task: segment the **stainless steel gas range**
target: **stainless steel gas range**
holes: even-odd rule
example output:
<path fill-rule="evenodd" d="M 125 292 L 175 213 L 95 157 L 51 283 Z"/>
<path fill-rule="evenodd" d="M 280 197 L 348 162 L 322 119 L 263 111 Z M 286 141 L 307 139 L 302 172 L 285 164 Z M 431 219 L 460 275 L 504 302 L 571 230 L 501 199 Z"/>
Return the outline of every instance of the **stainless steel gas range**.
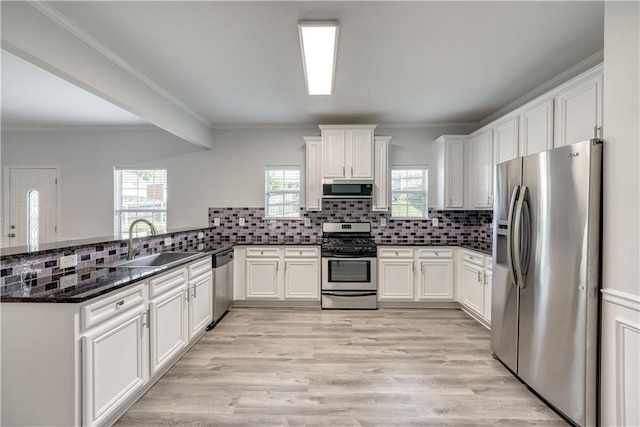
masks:
<path fill-rule="evenodd" d="M 323 238 L 321 247 L 322 263 L 322 272 L 321 303 L 323 309 L 377 309 L 377 249 L 371 235 L 371 223 L 323 223 Z"/>

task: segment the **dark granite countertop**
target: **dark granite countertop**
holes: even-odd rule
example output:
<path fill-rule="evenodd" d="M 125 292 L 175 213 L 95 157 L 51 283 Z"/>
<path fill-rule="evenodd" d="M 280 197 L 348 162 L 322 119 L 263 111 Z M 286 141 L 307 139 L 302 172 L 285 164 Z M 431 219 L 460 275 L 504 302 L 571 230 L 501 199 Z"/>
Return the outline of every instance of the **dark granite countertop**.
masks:
<path fill-rule="evenodd" d="M 26 280 L 18 284 L 19 289 L 0 295 L 0 302 L 62 303 L 77 303 L 86 301 L 135 283 L 158 274 L 216 253 L 232 247 L 234 245 L 217 243 L 218 244 L 207 244 L 200 250 L 201 256 L 174 263 L 169 266 L 132 268 L 94 267 L 71 271 L 62 275 L 50 276 L 37 279 Z M 65 278 L 74 275 L 78 283 L 64 288 Z M 190 252 L 194 250 L 185 249 L 180 252 Z"/>
<path fill-rule="evenodd" d="M 423 247 L 458 247 L 471 250 L 482 253 L 486 255 L 491 256 L 492 254 L 491 243 L 483 242 L 469 242 L 461 244 L 455 244 L 457 243 L 450 244 L 438 242 L 396 242 L 394 243 L 377 243 L 378 246 L 400 246 Z"/>

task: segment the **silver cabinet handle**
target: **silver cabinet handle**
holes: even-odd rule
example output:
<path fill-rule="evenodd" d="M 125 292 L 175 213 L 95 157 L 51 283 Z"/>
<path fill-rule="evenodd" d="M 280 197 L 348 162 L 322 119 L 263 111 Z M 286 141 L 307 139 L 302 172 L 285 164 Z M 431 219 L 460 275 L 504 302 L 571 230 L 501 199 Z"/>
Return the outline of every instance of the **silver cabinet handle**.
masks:
<path fill-rule="evenodd" d="M 350 169 L 351 171 L 351 175 L 349 176 L 353 177 L 354 173 L 353 175 L 353 167 L 352 165 Z"/>
<path fill-rule="evenodd" d="M 149 328 L 150 326 L 150 315 L 149 310 L 147 310 L 142 313 L 143 317 L 143 321 L 142 326 L 145 327 Z"/>
<path fill-rule="evenodd" d="M 196 292 L 197 287 L 196 284 L 194 284 L 192 285 L 193 289 L 193 297 L 194 299 L 197 298 L 197 290 Z"/>
<path fill-rule="evenodd" d="M 123 300 L 116 302 L 116 309 L 118 309 L 124 305 L 124 300 Z"/>
<path fill-rule="evenodd" d="M 395 250 L 395 255 L 397 256 L 400 254 L 396 251 Z"/>
<path fill-rule="evenodd" d="M 481 281 L 481 275 L 480 271 L 477 272 L 478 278 L 478 283 L 482 282 Z"/>
<path fill-rule="evenodd" d="M 345 168 L 343 165 L 342 170 L 342 175 L 344 178 L 346 174 L 345 173 Z"/>
<path fill-rule="evenodd" d="M 190 297 L 189 299 L 190 294 L 189 293 L 189 289 L 187 289 L 189 288 L 185 289 L 185 297 L 186 301 L 189 301 Z"/>
<path fill-rule="evenodd" d="M 435 255 L 438 256 L 439 256 L 439 254 L 436 250 Z"/>

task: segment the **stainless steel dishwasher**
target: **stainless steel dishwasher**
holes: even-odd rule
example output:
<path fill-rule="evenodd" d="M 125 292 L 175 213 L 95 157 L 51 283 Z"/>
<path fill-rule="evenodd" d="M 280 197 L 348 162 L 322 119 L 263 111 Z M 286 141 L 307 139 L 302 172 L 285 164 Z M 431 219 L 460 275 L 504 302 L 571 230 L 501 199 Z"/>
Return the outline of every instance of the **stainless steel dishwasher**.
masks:
<path fill-rule="evenodd" d="M 212 256 L 213 296 L 213 320 L 206 330 L 211 330 L 229 310 L 233 303 L 233 260 L 234 256 L 233 247 L 216 253 Z"/>

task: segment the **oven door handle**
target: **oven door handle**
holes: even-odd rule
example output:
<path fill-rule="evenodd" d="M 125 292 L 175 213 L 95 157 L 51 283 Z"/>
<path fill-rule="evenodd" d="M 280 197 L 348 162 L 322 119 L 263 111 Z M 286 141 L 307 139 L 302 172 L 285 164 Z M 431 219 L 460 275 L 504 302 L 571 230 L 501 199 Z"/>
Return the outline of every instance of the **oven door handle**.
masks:
<path fill-rule="evenodd" d="M 325 295 L 331 296 L 346 297 L 352 297 L 369 296 L 373 296 L 377 295 L 377 292 L 373 291 L 374 292 L 355 292 L 351 291 L 343 292 L 331 292 L 323 291 L 322 294 Z"/>

